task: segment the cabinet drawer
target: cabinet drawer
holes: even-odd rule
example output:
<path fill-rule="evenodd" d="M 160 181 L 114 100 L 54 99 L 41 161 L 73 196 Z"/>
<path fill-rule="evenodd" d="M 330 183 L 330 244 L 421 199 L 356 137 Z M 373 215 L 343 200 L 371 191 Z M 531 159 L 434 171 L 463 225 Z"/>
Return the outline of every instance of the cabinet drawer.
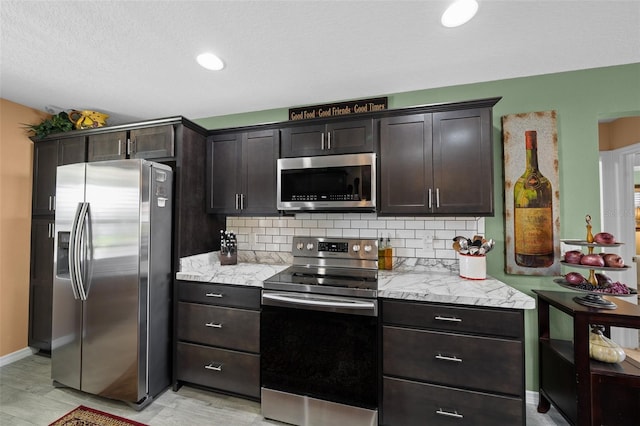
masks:
<path fill-rule="evenodd" d="M 521 342 L 500 339 L 453 334 L 449 333 L 417 330 L 383 326 L 383 368 L 384 374 L 479 390 L 492 391 L 515 395 L 523 395 L 523 348 Z"/>
<path fill-rule="evenodd" d="M 258 353 L 259 351 L 260 312 L 224 307 L 178 302 L 178 339 L 193 342 Z"/>
<path fill-rule="evenodd" d="M 232 285 L 187 282 L 181 281 L 177 283 L 178 285 L 178 296 L 180 301 L 243 308 L 258 310 L 260 309 L 260 288 L 256 287 L 248 287 Z"/>
<path fill-rule="evenodd" d="M 260 378 L 260 355 L 249 354 L 233 351 L 180 342 L 177 346 L 177 379 L 188 382 L 256 398 L 259 398 Z"/>
<path fill-rule="evenodd" d="M 451 306 L 436 304 L 392 301 L 384 300 L 382 314 L 384 323 L 442 330 L 493 335 L 497 336 L 515 338 L 523 338 L 524 326 L 523 314 L 521 310 L 513 310 L 456 306 Z"/>
<path fill-rule="evenodd" d="M 523 425 L 525 420 L 523 400 L 520 399 L 469 391 L 464 391 L 447 387 L 420 383 L 406 380 L 384 377 L 383 384 L 382 423 L 387 426 L 438 425 L 481 425 L 486 426 Z"/>

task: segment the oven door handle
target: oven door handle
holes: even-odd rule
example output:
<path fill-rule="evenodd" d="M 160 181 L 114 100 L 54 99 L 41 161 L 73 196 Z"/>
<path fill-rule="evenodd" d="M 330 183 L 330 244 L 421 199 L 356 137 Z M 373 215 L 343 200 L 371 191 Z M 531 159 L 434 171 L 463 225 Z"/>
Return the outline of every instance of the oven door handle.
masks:
<path fill-rule="evenodd" d="M 295 294 L 272 293 L 263 291 L 262 298 L 262 304 L 267 305 L 285 307 L 288 305 L 316 310 L 336 312 L 357 313 L 364 315 L 377 316 L 377 305 L 376 301 L 349 300 L 326 297 L 322 297 L 315 295 L 312 299 L 305 295 L 299 295 L 302 297 L 296 297 Z"/>

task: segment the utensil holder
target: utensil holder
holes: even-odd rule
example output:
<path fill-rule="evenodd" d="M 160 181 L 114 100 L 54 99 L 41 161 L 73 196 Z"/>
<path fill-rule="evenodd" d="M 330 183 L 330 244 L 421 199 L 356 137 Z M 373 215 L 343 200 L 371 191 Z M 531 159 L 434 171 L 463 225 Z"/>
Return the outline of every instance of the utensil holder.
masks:
<path fill-rule="evenodd" d="M 219 254 L 219 258 L 221 266 L 222 265 L 236 265 L 237 263 L 237 252 L 235 251 L 228 251 L 224 252 L 222 250 Z"/>
<path fill-rule="evenodd" d="M 460 276 L 467 279 L 480 280 L 486 279 L 486 256 L 482 255 L 468 255 L 460 254 L 459 263 Z"/>

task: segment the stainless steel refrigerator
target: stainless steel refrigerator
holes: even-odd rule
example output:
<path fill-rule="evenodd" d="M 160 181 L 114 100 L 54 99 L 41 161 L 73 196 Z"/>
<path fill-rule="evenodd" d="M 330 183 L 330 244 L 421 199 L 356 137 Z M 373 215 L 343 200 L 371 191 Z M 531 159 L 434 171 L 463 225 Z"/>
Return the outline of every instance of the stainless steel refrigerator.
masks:
<path fill-rule="evenodd" d="M 172 170 L 168 166 L 143 160 L 134 159 L 64 165 L 57 168 L 51 366 L 54 385 L 74 388 L 93 394 L 126 402 L 138 409 L 142 409 L 170 384 L 171 288 Z"/>

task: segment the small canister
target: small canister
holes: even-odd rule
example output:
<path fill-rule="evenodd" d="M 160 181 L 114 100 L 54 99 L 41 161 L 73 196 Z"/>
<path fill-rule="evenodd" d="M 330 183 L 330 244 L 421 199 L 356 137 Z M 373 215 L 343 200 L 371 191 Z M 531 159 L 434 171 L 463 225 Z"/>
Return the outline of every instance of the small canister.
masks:
<path fill-rule="evenodd" d="M 478 280 L 482 280 L 486 279 L 486 256 L 482 255 L 470 255 L 460 254 L 459 263 L 460 276 L 464 278 Z"/>

